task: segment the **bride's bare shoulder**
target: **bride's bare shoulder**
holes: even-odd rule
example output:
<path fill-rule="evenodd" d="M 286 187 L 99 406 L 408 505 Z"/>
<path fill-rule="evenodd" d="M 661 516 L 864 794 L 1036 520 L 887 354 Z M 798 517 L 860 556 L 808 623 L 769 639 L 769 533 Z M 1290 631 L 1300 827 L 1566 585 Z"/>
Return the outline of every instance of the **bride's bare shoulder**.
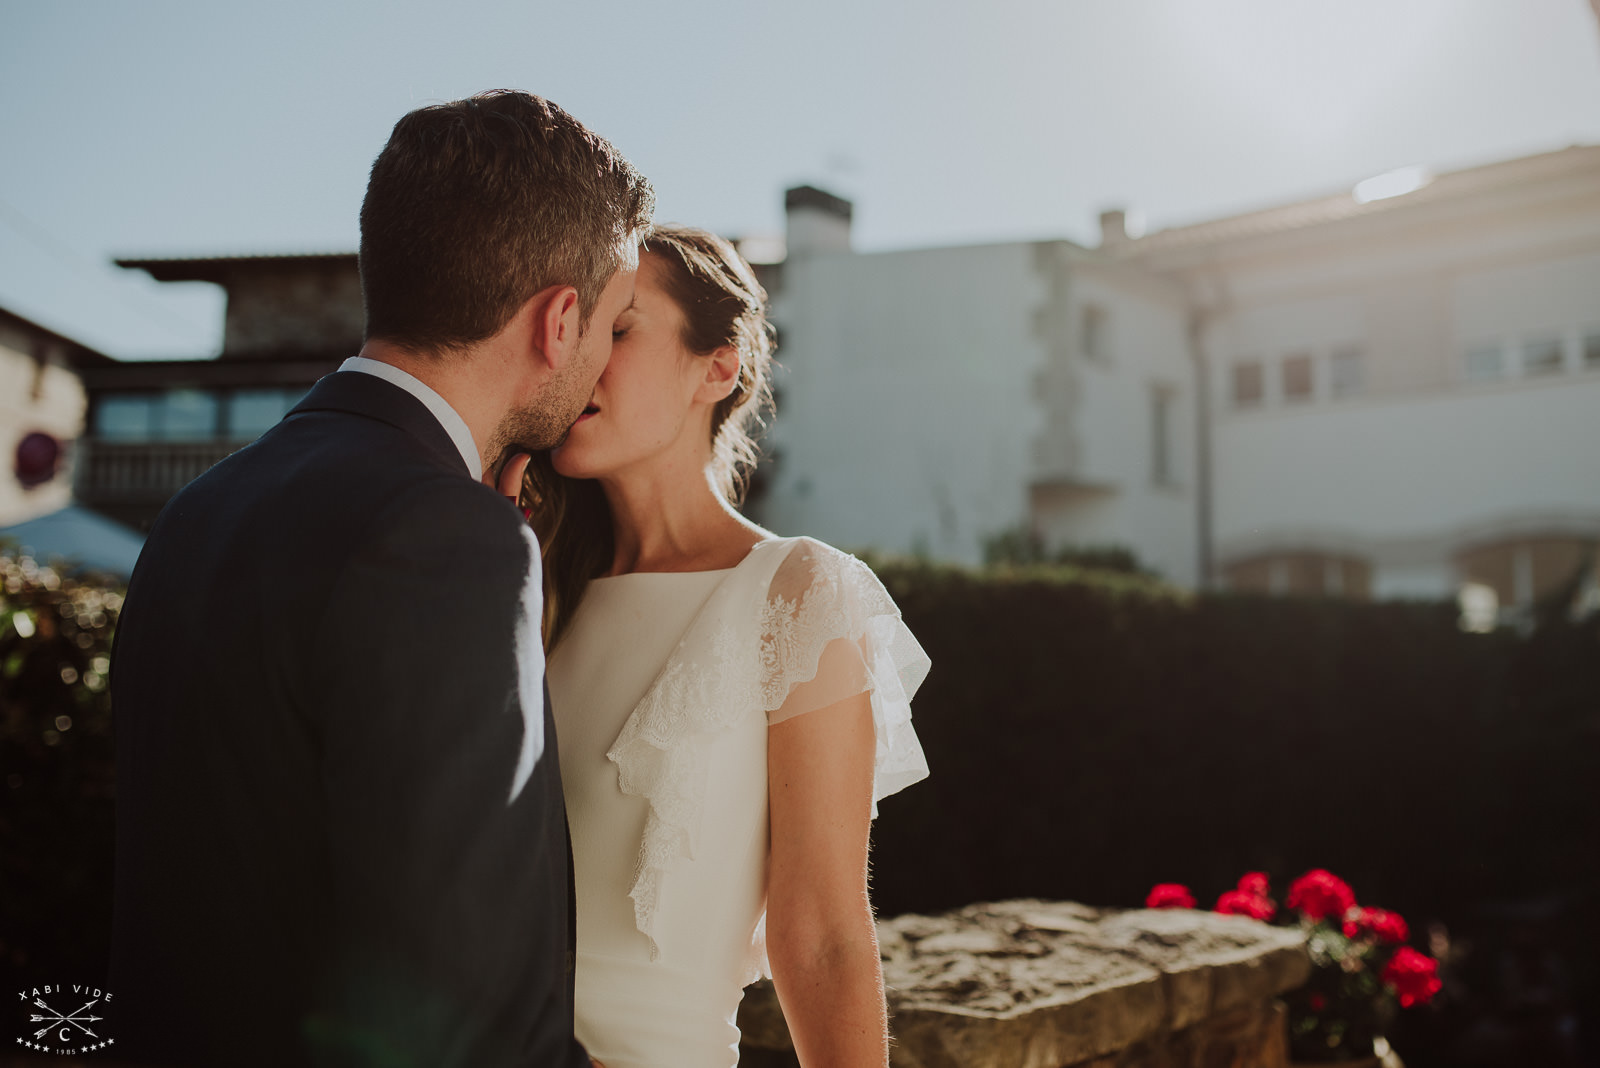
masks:
<path fill-rule="evenodd" d="M 786 540 L 741 515 L 735 513 L 730 515 L 719 534 L 716 547 L 717 554 L 723 561 L 722 566 L 732 567 L 743 561 L 758 547 L 770 542 L 777 542 Z"/>

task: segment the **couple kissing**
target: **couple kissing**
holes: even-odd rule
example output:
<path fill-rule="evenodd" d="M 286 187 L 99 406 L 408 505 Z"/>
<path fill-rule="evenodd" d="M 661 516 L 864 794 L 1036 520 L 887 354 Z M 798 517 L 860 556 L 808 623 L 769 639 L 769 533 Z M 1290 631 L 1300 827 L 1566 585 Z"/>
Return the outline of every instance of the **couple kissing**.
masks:
<path fill-rule="evenodd" d="M 860 561 L 817 540 L 769 533 L 738 511 L 771 392 L 772 343 L 763 288 L 730 243 L 702 229 L 654 224 L 651 185 L 614 147 L 555 105 L 527 93 L 500 90 L 406 114 L 374 164 L 360 215 L 365 344 L 271 430 L 184 488 L 156 521 L 130 583 L 113 652 L 118 818 L 113 955 L 119 1054 L 129 1063 L 165 1065 L 710 1068 L 738 1062 L 737 1005 L 747 982 L 772 976 L 802 1065 L 887 1064 L 884 994 L 867 884 L 868 835 L 877 800 L 927 775 L 909 707 L 929 663 L 883 586 Z"/>

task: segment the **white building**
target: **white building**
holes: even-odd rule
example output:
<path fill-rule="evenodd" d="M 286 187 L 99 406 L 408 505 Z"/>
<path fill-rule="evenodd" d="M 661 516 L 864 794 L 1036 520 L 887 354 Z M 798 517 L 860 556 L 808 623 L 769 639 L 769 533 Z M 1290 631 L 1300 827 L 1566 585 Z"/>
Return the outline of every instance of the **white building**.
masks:
<path fill-rule="evenodd" d="M 973 562 L 986 535 L 1025 523 L 1052 545 L 1124 544 L 1174 582 L 1350 596 L 1452 597 L 1468 587 L 1504 606 L 1522 605 L 1572 576 L 1600 537 L 1600 147 L 1580 147 L 1439 176 L 1398 174 L 1338 196 L 1130 239 L 1117 212 L 1107 213 L 1098 250 L 1056 241 L 865 255 L 848 251 L 848 205 L 810 190 L 791 193 L 789 257 L 772 276 L 786 378 L 773 442 L 780 455 L 762 515 L 783 532 Z"/>
<path fill-rule="evenodd" d="M 0 527 L 6 527 L 60 510 L 72 500 L 71 447 L 83 430 L 86 402 L 85 389 L 76 369 L 111 362 L 107 357 L 13 313 L 0 308 L 0 445 L 4 446 L 6 469 L 0 477 Z"/>
<path fill-rule="evenodd" d="M 778 455 L 760 515 L 780 532 L 811 534 L 844 546 L 881 548 L 976 563 L 987 538 L 1031 524 L 1056 541 L 1127 544 L 1164 573 L 1189 584 L 1196 580 L 1195 491 L 1192 410 L 1193 370 L 1184 339 L 1186 310 L 1182 288 L 1063 240 L 858 255 L 848 250 L 848 203 L 804 187 L 790 192 L 787 257 L 769 277 L 780 336 L 779 414 L 767 446 Z"/>

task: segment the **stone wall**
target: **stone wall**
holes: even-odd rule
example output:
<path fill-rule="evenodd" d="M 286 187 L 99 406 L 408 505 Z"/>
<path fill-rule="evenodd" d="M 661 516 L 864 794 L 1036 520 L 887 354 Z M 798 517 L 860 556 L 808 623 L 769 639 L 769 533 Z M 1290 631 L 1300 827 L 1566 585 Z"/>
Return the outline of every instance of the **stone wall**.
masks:
<path fill-rule="evenodd" d="M 893 1036 L 891 1065 L 900 1068 L 1279 1068 L 1288 1063 L 1285 1018 L 1276 997 L 1305 983 L 1311 967 L 1300 933 L 1236 917 L 1186 910 L 1099 910 L 1071 903 L 1016 900 L 975 905 L 940 916 L 905 915 L 878 924 Z M 764 1068 L 797 1064 L 771 983 L 750 987 L 741 1008 L 742 1066 Z"/>

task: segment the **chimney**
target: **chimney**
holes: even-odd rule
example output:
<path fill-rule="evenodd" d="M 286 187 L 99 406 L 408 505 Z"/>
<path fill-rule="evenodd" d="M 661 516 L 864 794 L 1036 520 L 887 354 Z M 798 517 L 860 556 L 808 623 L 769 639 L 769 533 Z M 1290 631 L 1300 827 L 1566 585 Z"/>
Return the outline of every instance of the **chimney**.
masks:
<path fill-rule="evenodd" d="M 786 222 L 786 249 L 788 257 L 816 252 L 849 252 L 853 206 L 850 201 L 809 185 L 787 189 L 785 196 Z"/>
<path fill-rule="evenodd" d="M 1099 218 L 1101 237 L 1100 244 L 1102 248 L 1127 241 L 1129 237 L 1127 230 L 1127 214 L 1124 209 L 1101 211 Z"/>

